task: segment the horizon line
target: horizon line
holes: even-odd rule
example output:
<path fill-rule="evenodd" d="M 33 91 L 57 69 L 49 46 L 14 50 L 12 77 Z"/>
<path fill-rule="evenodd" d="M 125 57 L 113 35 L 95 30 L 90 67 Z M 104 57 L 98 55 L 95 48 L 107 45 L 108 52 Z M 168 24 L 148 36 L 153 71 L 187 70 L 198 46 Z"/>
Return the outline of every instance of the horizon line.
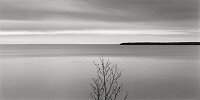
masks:
<path fill-rule="evenodd" d="M 172 44 L 170 45 L 179 44 L 183 44 L 183 45 L 185 44 L 190 45 L 191 43 L 191 45 L 195 44 L 196 45 L 200 45 L 200 41 L 197 42 L 193 41 L 179 41 L 181 42 L 177 41 L 172 41 L 174 42 L 170 41 L 162 42 L 156 42 L 150 41 L 148 42 L 128 42 L 114 43 L 110 43 L 110 44 L 123 45 L 139 45 L 152 44 L 152 45 L 156 44 L 154 45 L 159 44 L 168 44 L 166 45 L 170 44 L 168 45 Z M 0 42 L 0 45 L 19 45 L 17 44 L 21 45 L 55 45 L 53 44 L 58 45 L 109 45 L 109 44 L 97 43 L 99 44 L 94 44 L 90 43 L 92 44 L 84 43 L 68 43 L 70 44 L 66 43 L 38 43 L 40 44 L 36 43 L 16 43 L 16 44 L 12 43 L 6 44 L 1 44 Z"/>

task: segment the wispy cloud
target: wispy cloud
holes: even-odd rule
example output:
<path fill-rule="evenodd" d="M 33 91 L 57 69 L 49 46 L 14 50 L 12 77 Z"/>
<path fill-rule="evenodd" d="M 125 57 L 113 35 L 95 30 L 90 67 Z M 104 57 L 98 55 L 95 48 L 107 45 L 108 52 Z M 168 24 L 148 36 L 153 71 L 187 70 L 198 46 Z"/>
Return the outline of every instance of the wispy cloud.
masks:
<path fill-rule="evenodd" d="M 176 26 L 183 27 L 185 26 L 180 24 L 190 24 L 193 29 L 197 25 L 199 10 L 199 0 L 58 0 L 54 1 L 50 0 L 0 0 L 0 19 L 3 20 L 39 20 L 43 20 L 62 19 L 63 21 L 74 20 L 84 20 L 85 22 L 95 20 L 100 21 L 110 21 L 114 23 L 117 22 L 146 22 L 146 23 L 154 21 L 158 22 L 162 22 L 161 26 L 162 25 L 169 27 L 171 26 L 166 22 L 171 20 L 171 23 L 181 23 Z M 192 23 L 183 23 L 186 21 Z"/>
<path fill-rule="evenodd" d="M 165 30 L 157 35 L 164 34 L 191 34 L 190 30 L 198 32 L 199 16 L 199 0 L 0 0 L 0 26 L 1 34 L 6 34 L 5 31 L 9 34 L 11 34 L 7 31 L 23 31 L 32 34 L 32 33 L 37 34 L 37 32 L 48 31 L 52 31 L 47 33 L 49 34 L 56 31 L 64 31 L 68 33 L 71 30 L 77 30 L 77 32 L 81 32 L 79 34 L 88 32 L 88 30 L 95 30 L 96 34 L 102 33 L 103 29 L 105 33 L 111 33 L 106 30 L 110 30 L 114 33 L 111 34 L 117 34 L 122 31 L 117 30 L 125 30 L 129 31 L 134 29 L 135 31 L 128 32 L 122 32 L 121 34 L 125 33 L 129 33 L 136 34 L 135 32 L 139 29 L 150 32 L 152 32 L 148 30 Z M 152 33 L 147 33 L 153 35 L 157 34 L 157 31 Z M 137 34 L 143 34 L 143 32 L 138 32 Z M 176 30 L 172 32 L 170 30 Z M 185 32 L 178 32 L 183 31 Z"/>

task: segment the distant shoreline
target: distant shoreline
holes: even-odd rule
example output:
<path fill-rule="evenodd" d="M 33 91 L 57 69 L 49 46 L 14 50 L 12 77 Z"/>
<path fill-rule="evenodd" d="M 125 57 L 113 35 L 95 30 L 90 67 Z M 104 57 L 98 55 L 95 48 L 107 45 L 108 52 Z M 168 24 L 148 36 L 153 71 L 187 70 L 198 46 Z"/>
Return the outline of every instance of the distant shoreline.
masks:
<path fill-rule="evenodd" d="M 87 45 L 92 45 L 90 46 L 95 45 L 200 45 L 200 42 L 125 42 L 123 43 L 122 43 L 118 44 L 120 43 L 116 44 L 118 43 L 114 44 L 25 44 L 27 43 L 23 44 L 0 44 L 0 46 L 9 45 L 10 46 L 15 45 L 26 46 L 41 45 L 61 45 L 59 46 L 66 45 L 78 45 L 82 46 Z"/>
<path fill-rule="evenodd" d="M 126 43 L 121 43 L 118 45 L 200 45 L 200 42 L 128 42 Z"/>

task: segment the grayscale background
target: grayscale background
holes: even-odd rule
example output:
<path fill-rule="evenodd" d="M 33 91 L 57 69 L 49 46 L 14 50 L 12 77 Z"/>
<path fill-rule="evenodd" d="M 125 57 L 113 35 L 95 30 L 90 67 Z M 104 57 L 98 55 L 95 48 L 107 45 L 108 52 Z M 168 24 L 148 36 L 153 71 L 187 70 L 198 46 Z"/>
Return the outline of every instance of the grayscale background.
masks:
<path fill-rule="evenodd" d="M 93 61 L 99 62 L 99 56 L 104 56 L 105 59 L 109 59 L 112 64 L 118 64 L 120 68 L 125 70 L 122 75 L 121 81 L 124 82 L 124 89 L 129 91 L 128 100 L 199 100 L 200 90 L 200 70 L 199 45 L 117 45 L 123 42 L 200 42 L 199 33 L 199 0 L 0 0 L 0 100 L 91 100 L 89 95 L 91 78 L 95 76 L 96 69 L 92 62 Z"/>

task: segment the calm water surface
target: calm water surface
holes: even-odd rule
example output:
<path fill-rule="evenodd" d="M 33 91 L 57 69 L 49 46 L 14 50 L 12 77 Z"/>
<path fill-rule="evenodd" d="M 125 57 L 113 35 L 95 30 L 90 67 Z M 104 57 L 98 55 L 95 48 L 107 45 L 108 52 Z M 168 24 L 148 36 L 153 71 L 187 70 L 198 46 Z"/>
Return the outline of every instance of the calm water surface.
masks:
<path fill-rule="evenodd" d="M 88 95 L 90 90 L 89 85 L 91 78 L 95 76 L 95 68 L 93 65 L 92 61 L 99 62 L 99 56 L 104 56 L 104 58 L 108 59 L 114 64 L 118 64 L 121 69 L 125 69 L 121 81 L 123 81 L 125 85 L 125 89 L 129 92 L 129 100 L 198 100 L 199 90 L 199 60 L 199 46 L 189 46 L 179 45 L 174 46 L 166 45 L 161 46 L 157 45 L 136 45 L 130 46 L 109 44 L 107 45 L 93 45 L 53 44 L 32 44 L 20 45 L 15 44 L 11 45 L 0 45 L 0 100 L 88 100 L 89 96 Z"/>

